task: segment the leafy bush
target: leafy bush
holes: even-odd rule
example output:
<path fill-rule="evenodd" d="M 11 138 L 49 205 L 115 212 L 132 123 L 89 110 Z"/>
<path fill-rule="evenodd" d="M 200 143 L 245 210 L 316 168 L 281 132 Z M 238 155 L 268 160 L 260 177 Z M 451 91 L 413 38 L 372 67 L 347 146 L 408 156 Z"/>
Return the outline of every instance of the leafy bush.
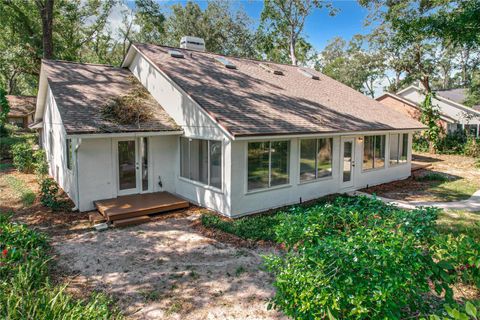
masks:
<path fill-rule="evenodd" d="M 35 173 L 40 181 L 48 174 L 48 163 L 47 163 L 45 150 L 41 149 L 34 152 L 34 156 L 35 162 L 34 166 L 35 168 Z"/>
<path fill-rule="evenodd" d="M 10 217 L 0 212 L 0 318 L 16 320 L 26 319 L 118 319 L 122 316 L 113 308 L 110 300 L 103 294 L 95 294 L 88 300 L 76 300 L 65 292 L 65 286 L 53 286 L 48 279 L 48 269 L 50 260 L 48 243 L 46 237 L 42 234 L 29 229 L 23 225 L 10 222 Z"/>
<path fill-rule="evenodd" d="M 435 172 L 429 172 L 425 174 L 417 177 L 415 179 L 418 181 L 440 181 L 442 182 L 449 181 L 449 177 L 441 173 Z"/>
<path fill-rule="evenodd" d="M 289 316 L 298 319 L 319 319 L 326 318 L 329 310 L 334 317 L 341 319 L 399 319 L 406 308 L 413 308 L 419 310 L 425 307 L 423 295 L 429 291 L 430 263 L 422 253 L 422 249 L 418 247 L 416 238 L 412 234 L 380 228 L 368 229 L 364 227 L 343 232 L 339 235 L 331 235 L 303 244 L 296 250 L 289 251 L 285 257 L 271 256 L 265 260 L 267 267 L 276 277 L 275 283 L 276 293 L 273 304 Z"/>
<path fill-rule="evenodd" d="M 468 301 L 463 305 L 445 305 L 443 310 L 438 314 L 428 316 L 428 320 L 478 320 L 480 315 L 480 301 Z M 424 317 L 422 320 L 426 320 Z"/>
<path fill-rule="evenodd" d="M 35 163 L 35 159 L 34 159 L 32 146 L 29 142 L 24 142 L 13 145 L 11 150 L 13 158 L 13 164 L 19 171 L 27 173 L 33 172 Z"/>
<path fill-rule="evenodd" d="M 47 207 L 53 210 L 60 210 L 65 208 L 67 204 L 64 200 L 60 199 L 59 194 L 59 189 L 58 185 L 54 179 L 47 177 L 40 181 L 40 200 L 43 206 Z"/>
<path fill-rule="evenodd" d="M 30 134 L 23 134 L 21 135 L 15 135 L 1 136 L 0 139 L 0 159 L 10 159 L 13 157 L 12 154 L 12 147 L 17 144 L 29 142 L 32 143 L 35 138 L 35 136 Z"/>
<path fill-rule="evenodd" d="M 217 215 L 209 214 L 204 214 L 202 217 L 202 224 L 207 227 L 216 228 L 225 232 L 233 234 L 246 239 L 271 241 L 275 240 L 275 232 L 272 226 L 274 226 L 277 222 L 277 215 L 262 215 L 242 218 L 235 220 L 225 220 Z"/>
<path fill-rule="evenodd" d="M 480 290 L 480 243 L 473 238 L 463 235 L 457 236 L 447 235 L 443 235 L 435 238 L 430 250 L 431 250 L 434 259 L 441 261 L 448 265 L 449 272 L 452 282 L 461 282 L 476 285 Z"/>
<path fill-rule="evenodd" d="M 471 157 L 480 158 L 480 139 L 477 139 L 470 137 L 467 141 L 465 145 L 465 150 L 464 154 Z"/>

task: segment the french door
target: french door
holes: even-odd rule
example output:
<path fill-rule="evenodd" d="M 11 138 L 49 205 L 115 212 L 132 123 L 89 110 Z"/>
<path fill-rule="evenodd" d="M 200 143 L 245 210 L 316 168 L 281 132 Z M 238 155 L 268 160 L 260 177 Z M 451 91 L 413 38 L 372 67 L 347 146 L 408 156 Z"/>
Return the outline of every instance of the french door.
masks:
<path fill-rule="evenodd" d="M 340 174 L 341 180 L 341 184 L 342 188 L 346 188 L 353 187 L 354 183 L 354 179 L 355 153 L 355 138 L 351 137 L 345 137 L 347 138 L 342 137 L 341 142 L 341 176 Z"/>
<path fill-rule="evenodd" d="M 116 140 L 117 170 L 117 177 L 118 195 L 123 195 L 146 192 L 150 192 L 149 173 L 149 141 L 147 137 L 143 137 L 139 138 L 135 138 Z"/>

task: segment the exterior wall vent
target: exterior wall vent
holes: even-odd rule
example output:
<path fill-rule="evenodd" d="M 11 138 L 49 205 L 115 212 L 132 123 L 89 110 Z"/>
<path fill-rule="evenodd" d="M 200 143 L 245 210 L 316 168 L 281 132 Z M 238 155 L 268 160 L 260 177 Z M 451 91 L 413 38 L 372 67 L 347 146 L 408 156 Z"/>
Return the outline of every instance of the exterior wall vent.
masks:
<path fill-rule="evenodd" d="M 237 69 L 236 65 L 234 64 L 224 57 L 215 57 L 215 60 L 219 63 L 225 66 L 226 68 L 231 69 Z"/>
<path fill-rule="evenodd" d="M 180 48 L 194 50 L 204 52 L 206 51 L 205 47 L 205 43 L 204 39 L 197 37 L 189 36 L 185 36 L 181 38 L 180 44 Z"/>
<path fill-rule="evenodd" d="M 283 71 L 280 70 L 275 68 L 275 67 L 264 63 L 260 63 L 259 66 L 266 71 L 276 75 L 284 75 Z"/>
<path fill-rule="evenodd" d="M 318 80 L 320 79 L 319 76 L 316 75 L 307 70 L 305 70 L 300 68 L 296 69 L 302 74 L 305 76 L 314 80 Z"/>
<path fill-rule="evenodd" d="M 175 50 L 169 50 L 168 53 L 171 57 L 178 58 L 184 58 L 184 56 L 182 52 Z"/>

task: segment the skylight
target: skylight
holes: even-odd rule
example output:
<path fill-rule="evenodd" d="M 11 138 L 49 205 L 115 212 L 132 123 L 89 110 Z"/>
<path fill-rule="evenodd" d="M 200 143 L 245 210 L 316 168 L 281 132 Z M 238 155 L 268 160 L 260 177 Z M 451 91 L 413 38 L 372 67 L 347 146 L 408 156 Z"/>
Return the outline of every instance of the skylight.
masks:
<path fill-rule="evenodd" d="M 215 60 L 223 65 L 227 68 L 232 69 L 236 69 L 236 68 L 235 64 L 234 64 L 224 57 L 215 57 Z"/>
<path fill-rule="evenodd" d="M 283 71 L 282 71 L 274 66 L 273 65 L 269 65 L 264 63 L 260 63 L 259 66 L 266 71 L 276 75 L 284 75 Z"/>
<path fill-rule="evenodd" d="M 184 56 L 182 52 L 175 50 L 169 50 L 168 52 L 171 57 L 178 58 L 184 58 Z"/>
<path fill-rule="evenodd" d="M 318 76 L 307 70 L 303 70 L 305 69 L 298 68 L 297 70 L 305 76 L 314 80 L 319 80 L 319 76 Z"/>

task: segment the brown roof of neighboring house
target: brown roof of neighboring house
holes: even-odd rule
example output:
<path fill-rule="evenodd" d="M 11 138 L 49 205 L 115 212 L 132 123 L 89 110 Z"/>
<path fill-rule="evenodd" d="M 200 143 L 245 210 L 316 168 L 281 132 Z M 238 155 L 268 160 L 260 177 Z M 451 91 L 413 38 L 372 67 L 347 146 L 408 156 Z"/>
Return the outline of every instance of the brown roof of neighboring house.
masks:
<path fill-rule="evenodd" d="M 29 115 L 35 111 L 36 103 L 36 96 L 22 96 L 8 95 L 6 96 L 10 109 L 8 116 L 19 117 L 23 117 Z"/>
<path fill-rule="evenodd" d="M 135 43 L 134 47 L 179 86 L 222 126 L 235 136 L 318 133 L 408 129 L 417 129 L 426 128 L 422 124 L 398 112 L 387 109 L 380 103 L 345 85 L 309 68 L 309 72 L 318 76 L 319 80 L 308 78 L 299 71 L 300 67 L 295 66 L 269 63 L 275 69 L 282 71 L 284 75 L 276 75 L 267 71 L 259 65 L 260 61 L 230 57 L 226 58 L 235 65 L 237 69 L 228 69 L 214 59 L 222 56 L 214 54 L 174 48 L 184 53 L 184 59 L 171 57 L 167 52 L 173 48 Z"/>
<path fill-rule="evenodd" d="M 67 133 L 105 133 L 120 132 L 173 131 L 181 129 L 149 93 L 146 102 L 154 110 L 153 119 L 137 124 L 122 125 L 105 119 L 102 112 L 103 107 L 113 99 L 123 96 L 136 88 L 132 80 L 136 81 L 131 72 L 127 69 L 103 65 L 76 63 L 61 61 L 43 60 L 43 67 L 62 119 L 63 124 Z"/>

